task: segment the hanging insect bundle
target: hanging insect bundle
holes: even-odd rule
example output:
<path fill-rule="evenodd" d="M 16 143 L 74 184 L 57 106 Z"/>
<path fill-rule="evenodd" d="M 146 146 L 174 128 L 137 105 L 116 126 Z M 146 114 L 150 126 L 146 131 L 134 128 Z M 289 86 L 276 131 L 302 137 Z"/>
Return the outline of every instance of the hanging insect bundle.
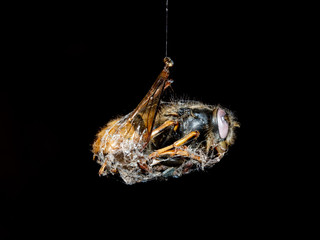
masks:
<path fill-rule="evenodd" d="M 144 182 L 154 179 L 166 179 L 170 177 L 178 177 L 196 170 L 210 168 L 222 158 L 235 140 L 235 128 L 240 126 L 231 111 L 221 106 L 208 105 L 195 101 L 177 101 L 165 102 L 161 101 L 164 91 L 174 82 L 168 79 L 169 75 L 169 68 L 173 66 L 172 60 L 166 56 L 164 68 L 147 94 L 136 108 L 130 113 L 125 116 L 112 120 L 99 132 L 93 145 L 94 158 L 101 166 L 99 175 L 119 175 L 127 185 L 139 182 Z"/>

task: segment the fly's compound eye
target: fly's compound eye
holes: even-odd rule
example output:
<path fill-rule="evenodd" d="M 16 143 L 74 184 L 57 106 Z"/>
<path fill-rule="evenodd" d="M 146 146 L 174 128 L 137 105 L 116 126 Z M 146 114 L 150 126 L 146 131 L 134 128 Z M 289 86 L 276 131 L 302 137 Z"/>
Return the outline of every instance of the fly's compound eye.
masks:
<path fill-rule="evenodd" d="M 217 115 L 217 119 L 219 134 L 222 139 L 226 138 L 228 133 L 229 127 L 229 125 L 225 118 L 226 114 L 226 112 L 224 110 L 220 109 L 218 109 Z"/>

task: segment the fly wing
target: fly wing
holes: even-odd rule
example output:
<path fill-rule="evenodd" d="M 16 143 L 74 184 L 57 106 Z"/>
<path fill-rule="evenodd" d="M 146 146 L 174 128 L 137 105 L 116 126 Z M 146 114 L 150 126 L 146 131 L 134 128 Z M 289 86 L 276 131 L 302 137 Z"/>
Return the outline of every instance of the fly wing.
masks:
<path fill-rule="evenodd" d="M 149 91 L 139 104 L 135 109 L 135 110 L 130 113 L 126 119 L 123 126 L 126 128 L 126 133 L 125 131 L 124 137 L 129 138 L 133 137 L 134 139 L 138 137 L 141 144 L 145 147 L 148 143 L 150 141 L 150 137 L 152 132 L 155 120 L 158 110 L 163 91 L 173 82 L 168 80 L 169 72 L 167 65 L 159 75 Z M 132 136 L 137 134 L 140 136 Z"/>
<path fill-rule="evenodd" d="M 131 152 L 132 147 L 140 151 L 144 149 L 150 140 L 153 127 L 158 110 L 163 91 L 173 82 L 168 80 L 169 72 L 169 68 L 174 64 L 169 57 L 164 59 L 166 65 L 147 94 L 132 112 L 122 118 L 113 121 L 107 125 L 106 129 L 100 132 L 98 140 L 96 140 L 95 144 L 99 150 L 95 153 L 101 161 L 102 165 L 99 171 L 100 176 L 104 172 L 106 167 L 113 169 L 115 161 L 118 157 L 119 150 L 123 152 L 124 157 L 121 162 L 126 162 L 126 160 L 133 160 Z M 111 156 L 106 159 L 109 154 Z"/>

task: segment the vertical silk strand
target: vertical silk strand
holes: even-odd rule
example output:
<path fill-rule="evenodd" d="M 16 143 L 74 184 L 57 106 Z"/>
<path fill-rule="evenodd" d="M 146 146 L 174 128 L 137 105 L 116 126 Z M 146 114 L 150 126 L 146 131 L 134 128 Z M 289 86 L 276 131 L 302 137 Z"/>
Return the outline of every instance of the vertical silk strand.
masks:
<path fill-rule="evenodd" d="M 166 38 L 165 42 L 166 40 L 165 47 L 165 57 L 169 56 L 168 55 L 168 0 L 166 0 Z"/>

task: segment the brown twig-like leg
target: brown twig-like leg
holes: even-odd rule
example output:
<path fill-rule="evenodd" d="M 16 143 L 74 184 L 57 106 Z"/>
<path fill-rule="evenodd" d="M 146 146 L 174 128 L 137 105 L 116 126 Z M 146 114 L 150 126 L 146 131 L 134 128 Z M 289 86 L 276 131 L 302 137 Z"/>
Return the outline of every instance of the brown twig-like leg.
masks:
<path fill-rule="evenodd" d="M 106 160 L 100 168 L 99 171 L 99 175 L 102 175 L 103 171 L 104 172 L 107 162 Z"/>
<path fill-rule="evenodd" d="M 169 155 L 171 157 L 177 156 L 186 157 L 196 160 L 200 162 L 202 162 L 200 156 L 195 154 L 193 154 L 183 149 L 179 149 L 175 148 L 177 149 L 169 150 L 158 155 L 160 156 L 157 157 Z M 151 165 L 152 166 L 156 165 L 162 162 L 162 160 L 154 159 Z M 187 148 L 186 146 L 185 149 Z"/>
<path fill-rule="evenodd" d="M 174 126 L 174 131 L 176 131 L 178 127 L 178 122 L 171 120 L 169 120 L 165 122 L 160 126 L 152 131 L 151 135 L 151 139 L 152 138 L 156 136 L 162 132 L 162 131 L 168 127 L 173 126 Z"/>
<path fill-rule="evenodd" d="M 225 141 L 221 142 L 220 142 L 218 146 L 215 147 L 215 149 L 217 152 L 217 156 L 220 158 L 224 155 L 227 150 L 227 146 L 225 142 Z"/>
<path fill-rule="evenodd" d="M 176 149 L 175 148 L 183 145 L 188 141 L 193 138 L 196 138 L 201 134 L 197 131 L 193 131 L 191 132 L 182 138 L 178 140 L 172 144 L 166 147 L 159 149 L 155 151 L 149 155 L 149 158 L 155 158 L 166 152 L 167 152 L 172 149 Z"/>
<path fill-rule="evenodd" d="M 106 160 L 99 170 L 99 175 L 100 177 L 103 173 L 107 164 L 107 162 Z M 117 173 L 117 169 L 111 169 L 110 171 L 113 173 Z"/>
<path fill-rule="evenodd" d="M 198 155 L 193 154 L 185 150 L 177 149 L 173 149 L 175 150 L 170 150 L 162 153 L 158 155 L 160 156 L 167 155 L 172 156 L 170 157 L 177 156 L 188 157 L 194 159 L 198 161 L 200 161 L 200 156 Z"/>

